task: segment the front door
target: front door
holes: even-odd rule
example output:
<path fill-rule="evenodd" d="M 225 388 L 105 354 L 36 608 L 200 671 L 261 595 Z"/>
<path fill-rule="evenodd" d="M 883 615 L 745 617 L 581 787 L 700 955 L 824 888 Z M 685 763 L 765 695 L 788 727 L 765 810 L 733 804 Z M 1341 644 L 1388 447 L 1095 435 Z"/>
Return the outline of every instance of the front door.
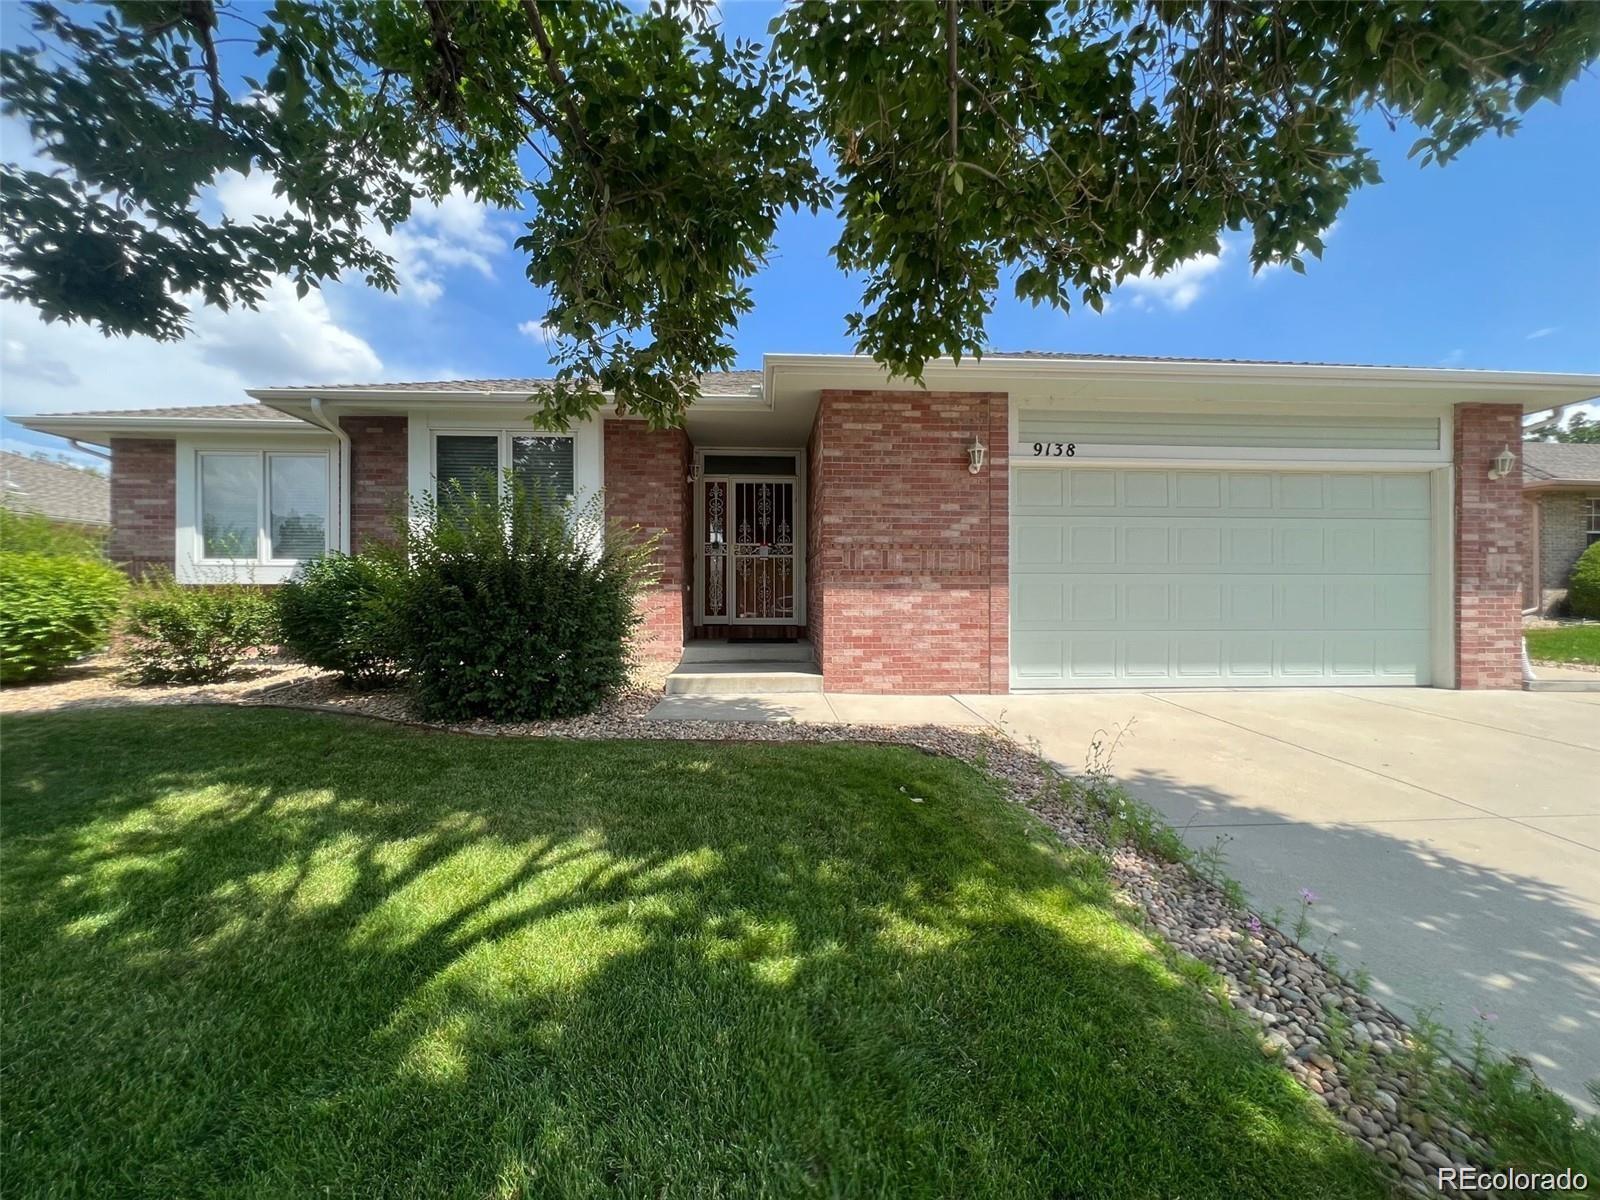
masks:
<path fill-rule="evenodd" d="M 724 475 L 703 477 L 700 483 L 697 625 L 794 625 L 803 623 L 797 547 L 799 537 L 798 478 Z"/>

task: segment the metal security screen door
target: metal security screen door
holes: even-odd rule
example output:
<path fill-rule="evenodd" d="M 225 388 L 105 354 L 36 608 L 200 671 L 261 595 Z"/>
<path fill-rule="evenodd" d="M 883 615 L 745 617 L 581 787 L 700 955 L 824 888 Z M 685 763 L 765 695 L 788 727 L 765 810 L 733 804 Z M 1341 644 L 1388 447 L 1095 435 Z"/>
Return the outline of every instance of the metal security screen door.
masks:
<path fill-rule="evenodd" d="M 699 624 L 795 625 L 801 618 L 796 602 L 799 594 L 797 548 L 800 537 L 797 479 L 766 476 L 708 476 L 701 480 Z"/>

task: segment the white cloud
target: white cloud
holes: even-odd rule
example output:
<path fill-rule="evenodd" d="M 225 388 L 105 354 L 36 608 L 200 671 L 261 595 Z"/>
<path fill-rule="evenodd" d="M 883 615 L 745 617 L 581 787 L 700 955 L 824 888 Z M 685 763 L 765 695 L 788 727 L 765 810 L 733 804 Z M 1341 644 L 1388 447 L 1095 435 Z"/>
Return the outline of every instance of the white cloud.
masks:
<path fill-rule="evenodd" d="M 1561 331 L 1561 327 L 1542 327 L 1526 335 L 1526 341 L 1539 340 Z"/>
<path fill-rule="evenodd" d="M 1185 311 L 1198 299 L 1210 280 L 1233 252 L 1230 243 L 1223 242 L 1217 253 L 1199 255 L 1181 262 L 1159 275 L 1143 272 L 1124 281 L 1117 290 L 1131 291 L 1135 308 L 1147 310 L 1156 303 L 1174 311 Z"/>
<path fill-rule="evenodd" d="M 536 321 L 530 319 L 517 324 L 517 331 L 524 336 L 539 341 L 547 346 L 552 343 L 556 335 L 550 323 L 546 321 Z"/>
<path fill-rule="evenodd" d="M 1455 367 L 1460 365 L 1465 361 L 1466 355 L 1464 348 L 1455 348 L 1438 361 L 1438 365 L 1442 367 Z"/>
<path fill-rule="evenodd" d="M 195 308 L 192 332 L 181 342 L 163 343 L 145 338 L 106 338 L 88 325 L 46 324 L 32 308 L 15 301 L 0 305 L 3 330 L 4 411 L 8 414 L 243 402 L 245 388 L 275 384 L 333 383 L 374 379 L 382 370 L 381 358 L 365 340 L 339 324 L 319 291 L 299 300 L 288 281 L 277 281 L 258 310 Z"/>
<path fill-rule="evenodd" d="M 376 247 L 394 259 L 401 298 L 430 305 L 444 293 L 444 274 L 453 269 L 470 269 L 486 279 L 494 278 L 493 259 L 511 246 L 493 215 L 495 210 L 471 199 L 462 190 L 454 189 L 437 202 L 423 201 L 414 204 L 410 218 L 391 232 L 372 222 L 362 230 Z M 259 216 L 275 216 L 286 212 L 284 200 L 273 195 L 274 179 L 269 173 L 257 171 L 247 176 L 231 171 L 220 175 L 214 190 L 216 204 L 223 214 L 240 221 Z"/>

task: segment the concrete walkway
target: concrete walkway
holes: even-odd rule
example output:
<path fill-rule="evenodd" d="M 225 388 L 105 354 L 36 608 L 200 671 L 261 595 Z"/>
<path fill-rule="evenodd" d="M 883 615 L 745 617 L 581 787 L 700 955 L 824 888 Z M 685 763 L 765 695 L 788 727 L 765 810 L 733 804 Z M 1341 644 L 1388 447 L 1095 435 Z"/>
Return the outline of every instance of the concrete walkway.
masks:
<path fill-rule="evenodd" d="M 1290 926 L 1304 887 L 1316 894 L 1308 943 L 1372 974 L 1374 994 L 1405 1013 L 1433 1007 L 1441 1021 L 1466 1035 L 1479 1026 L 1499 1046 L 1525 1055 L 1552 1086 L 1583 1104 L 1585 1080 L 1600 1077 L 1600 692 L 1453 692 L 1422 689 L 1307 689 L 1290 691 L 1084 692 L 1050 695 L 895 697 L 841 695 L 668 698 L 651 714 L 660 718 L 993 725 L 1076 773 L 1098 731 L 1125 728 L 1111 770 L 1132 792 L 1162 811 L 1194 847 L 1221 846 L 1228 869 L 1266 915 L 1281 907 Z"/>

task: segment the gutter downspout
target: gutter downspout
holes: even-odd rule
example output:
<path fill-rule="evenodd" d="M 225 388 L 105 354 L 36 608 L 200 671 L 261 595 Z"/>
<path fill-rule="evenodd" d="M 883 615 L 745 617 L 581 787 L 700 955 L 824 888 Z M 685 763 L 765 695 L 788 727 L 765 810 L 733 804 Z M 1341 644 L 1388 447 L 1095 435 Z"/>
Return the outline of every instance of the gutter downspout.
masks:
<path fill-rule="evenodd" d="M 94 456 L 108 462 L 112 461 L 112 455 L 98 448 L 84 444 L 78 439 L 70 436 L 67 441 L 77 451 Z"/>
<path fill-rule="evenodd" d="M 313 397 L 310 401 L 311 412 L 316 424 L 334 434 L 340 445 L 339 489 L 340 511 L 338 548 L 345 554 L 351 553 L 352 543 L 350 532 L 351 508 L 351 494 L 350 479 L 352 447 L 349 435 L 334 421 L 325 414 L 321 397 Z"/>

